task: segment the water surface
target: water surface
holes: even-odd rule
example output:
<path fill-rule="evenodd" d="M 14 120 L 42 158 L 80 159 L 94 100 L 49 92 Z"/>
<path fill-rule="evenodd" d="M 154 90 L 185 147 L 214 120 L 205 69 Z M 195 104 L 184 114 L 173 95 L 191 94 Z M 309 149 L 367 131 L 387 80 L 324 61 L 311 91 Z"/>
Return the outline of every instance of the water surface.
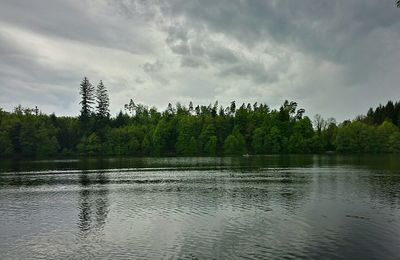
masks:
<path fill-rule="evenodd" d="M 242 259 L 398 259 L 400 254 L 400 162 L 396 156 L 262 156 L 243 158 L 135 158 L 76 160 L 0 161 L 0 259 Z"/>

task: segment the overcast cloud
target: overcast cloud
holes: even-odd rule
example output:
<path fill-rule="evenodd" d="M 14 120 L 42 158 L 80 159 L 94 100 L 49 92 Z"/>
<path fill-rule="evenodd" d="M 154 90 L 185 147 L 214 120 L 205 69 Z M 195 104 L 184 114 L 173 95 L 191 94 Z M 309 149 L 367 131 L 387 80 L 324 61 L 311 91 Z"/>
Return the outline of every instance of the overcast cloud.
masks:
<path fill-rule="evenodd" d="M 340 120 L 352 118 L 389 99 L 400 100 L 400 11 L 392 0 L 304 0 L 300 1 L 288 0 L 259 1 L 255 0 L 171 0 L 167 1 L 155 0 L 40 0 L 36 1 L 14 0 L 1 0 L 0 6 L 0 107 L 9 110 L 18 104 L 31 107 L 36 105 L 44 112 L 65 115 L 77 115 L 79 111 L 79 82 L 86 75 L 95 85 L 101 79 L 109 89 L 112 114 L 117 113 L 129 99 L 162 109 L 170 102 L 210 104 L 217 100 L 225 106 L 232 100 L 243 102 L 265 102 L 275 109 L 286 99 L 297 101 L 310 117 L 319 112 L 325 117 L 335 117 Z"/>

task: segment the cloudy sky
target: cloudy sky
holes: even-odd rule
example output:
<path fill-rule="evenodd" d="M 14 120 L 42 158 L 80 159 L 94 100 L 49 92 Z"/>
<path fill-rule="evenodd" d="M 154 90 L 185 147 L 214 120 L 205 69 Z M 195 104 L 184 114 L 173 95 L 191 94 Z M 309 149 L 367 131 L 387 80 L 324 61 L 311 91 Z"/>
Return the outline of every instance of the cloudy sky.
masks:
<path fill-rule="evenodd" d="M 37 105 L 43 112 L 77 116 L 79 112 L 79 82 L 86 75 L 95 85 L 101 79 L 109 89 L 112 114 L 117 113 L 129 99 L 164 109 L 169 102 L 208 104 L 217 100 L 225 106 L 232 100 L 239 102 L 265 102 L 275 109 L 286 99 L 297 101 L 310 117 L 319 112 L 325 117 L 334 117 L 340 120 L 351 118 L 366 111 L 369 107 L 384 103 L 389 99 L 400 100 L 400 9 L 396 8 L 393 0 L 263 0 L 87 0 L 0 0 L 0 107 L 9 110 L 18 104 L 30 107 Z"/>

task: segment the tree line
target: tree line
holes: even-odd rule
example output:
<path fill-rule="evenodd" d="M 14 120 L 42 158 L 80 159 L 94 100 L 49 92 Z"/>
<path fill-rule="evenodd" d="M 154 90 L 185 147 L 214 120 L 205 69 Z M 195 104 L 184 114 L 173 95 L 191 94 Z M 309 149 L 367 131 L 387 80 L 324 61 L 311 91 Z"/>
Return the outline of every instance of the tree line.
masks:
<path fill-rule="evenodd" d="M 291 153 L 296 154 L 334 152 L 345 153 L 400 153 L 400 104 L 389 101 L 387 105 L 368 110 L 367 116 L 360 116 L 352 121 L 347 120 L 338 124 L 334 118 L 325 119 L 318 114 L 312 120 L 304 114 L 304 109 L 298 108 L 298 103 L 286 101 L 277 109 L 271 109 L 267 104 L 259 103 L 238 105 L 233 100 L 227 108 L 216 103 L 207 105 L 195 105 L 191 102 L 186 106 L 178 103 L 174 106 L 170 103 L 164 111 L 159 111 L 155 108 L 136 103 L 131 99 L 115 117 L 111 117 L 109 107 L 110 102 L 107 89 L 101 80 L 95 88 L 85 76 L 80 85 L 81 109 L 79 117 L 48 115 L 41 113 L 37 107 L 33 109 L 17 106 L 11 113 L 0 109 L 0 157 L 40 157 L 63 156 L 226 156 L 240 156 L 246 154 L 276 154 Z"/>

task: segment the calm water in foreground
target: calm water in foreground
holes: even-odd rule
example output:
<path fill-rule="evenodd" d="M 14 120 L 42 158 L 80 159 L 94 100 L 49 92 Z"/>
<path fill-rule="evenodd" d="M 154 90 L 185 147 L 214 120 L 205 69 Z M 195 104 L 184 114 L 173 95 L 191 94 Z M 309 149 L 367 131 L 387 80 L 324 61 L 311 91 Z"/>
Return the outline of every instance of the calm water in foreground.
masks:
<path fill-rule="evenodd" d="M 400 161 L 398 156 L 267 156 L 242 158 L 160 158 L 40 161 L 0 161 L 0 259 L 252 259 L 400 259 Z"/>

